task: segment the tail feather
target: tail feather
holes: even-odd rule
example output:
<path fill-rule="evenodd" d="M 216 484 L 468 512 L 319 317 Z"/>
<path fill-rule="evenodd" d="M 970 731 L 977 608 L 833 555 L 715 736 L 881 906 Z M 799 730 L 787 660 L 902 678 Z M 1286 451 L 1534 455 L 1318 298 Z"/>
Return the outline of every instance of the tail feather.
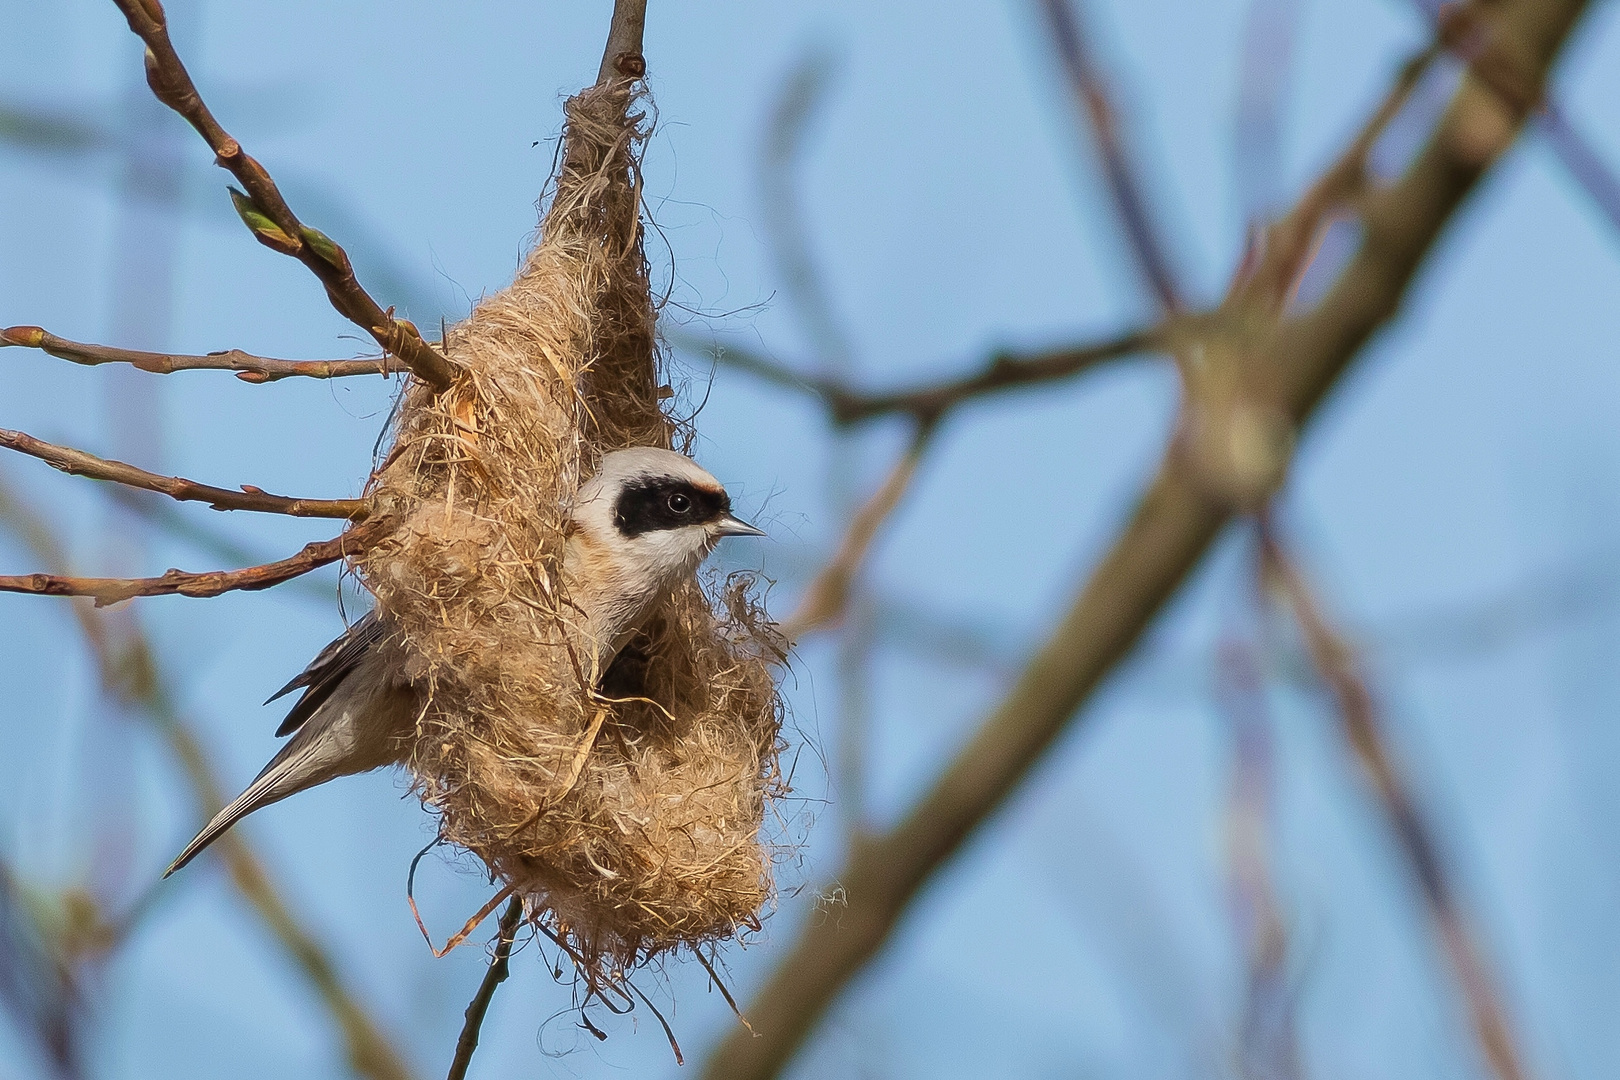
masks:
<path fill-rule="evenodd" d="M 303 755 L 296 752 L 302 748 L 290 742 L 239 796 L 216 814 L 185 848 L 162 875 L 166 878 L 185 866 L 247 814 L 278 801 L 302 789 L 302 784 L 288 782 Z"/>

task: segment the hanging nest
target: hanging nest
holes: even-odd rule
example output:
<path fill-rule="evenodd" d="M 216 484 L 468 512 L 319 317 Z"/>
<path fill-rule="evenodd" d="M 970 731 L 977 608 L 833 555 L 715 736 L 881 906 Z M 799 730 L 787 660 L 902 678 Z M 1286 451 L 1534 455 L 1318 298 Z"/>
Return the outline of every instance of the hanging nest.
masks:
<path fill-rule="evenodd" d="M 608 451 L 640 445 L 686 450 L 692 434 L 665 415 L 641 222 L 639 158 L 649 127 L 635 80 L 617 78 L 570 98 L 554 194 L 535 246 L 512 286 L 482 302 L 446 335 L 446 351 L 465 373 L 442 394 L 414 384 L 401 401 L 392 448 L 370 486 L 377 509 L 400 523 L 392 535 L 355 558 L 354 566 L 395 628 L 386 645 L 423 694 L 409 764 L 424 804 L 438 814 L 441 837 L 474 853 L 525 902 L 526 914 L 563 943 L 587 977 L 617 979 L 640 963 L 683 945 L 694 947 L 753 926 L 772 891 L 773 849 L 761 833 L 767 804 L 784 790 L 778 762 L 781 707 L 772 673 L 784 650 L 744 576 L 714 583 L 712 598 L 693 580 L 659 602 L 634 647 L 639 662 L 633 700 L 604 701 L 581 666 L 561 563 L 570 499 Z"/>

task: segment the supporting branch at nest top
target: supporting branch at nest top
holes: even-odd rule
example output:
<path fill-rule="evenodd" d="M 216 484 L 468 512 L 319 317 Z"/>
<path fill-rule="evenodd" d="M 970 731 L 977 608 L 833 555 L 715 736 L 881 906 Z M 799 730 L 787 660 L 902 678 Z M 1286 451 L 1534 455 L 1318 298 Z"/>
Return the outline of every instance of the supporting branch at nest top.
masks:
<path fill-rule="evenodd" d="M 603 86 L 617 78 L 639 78 L 645 75 L 646 64 L 643 52 L 643 43 L 646 9 L 646 0 L 615 0 L 608 37 L 596 85 Z"/>
<path fill-rule="evenodd" d="M 33 348 L 79 365 L 129 364 L 141 370 L 158 374 L 189 370 L 233 370 L 239 379 L 252 383 L 272 382 L 291 377 L 326 379 L 365 375 L 396 374 L 409 370 L 396 358 L 389 356 L 343 360 L 290 360 L 261 357 L 235 349 L 196 355 L 160 353 L 76 342 L 59 337 L 37 326 L 16 326 L 0 329 L 0 347 L 13 346 Z"/>
<path fill-rule="evenodd" d="M 161 476 L 118 461 L 103 459 L 79 450 L 42 441 L 22 432 L 0 429 L 0 446 L 37 458 L 63 472 L 159 493 L 179 501 L 205 502 L 217 510 L 245 510 L 301 517 L 360 520 L 366 516 L 371 506 L 365 499 L 324 500 L 295 498 L 271 494 L 245 484 L 241 490 L 218 488 L 182 478 Z"/>
<path fill-rule="evenodd" d="M 428 344 L 410 322 L 393 318 L 358 282 L 346 251 L 326 235 L 302 223 L 291 210 L 268 172 L 220 125 L 202 99 L 170 39 L 160 0 L 114 0 L 136 35 L 146 44 L 145 63 L 148 84 L 158 100 L 182 116 L 209 144 L 218 165 L 231 173 L 246 191 L 231 193 L 239 214 L 261 244 L 299 260 L 319 278 L 336 310 L 372 336 L 385 352 L 399 357 L 415 376 L 439 391 L 448 387 L 459 371 L 455 364 Z"/>

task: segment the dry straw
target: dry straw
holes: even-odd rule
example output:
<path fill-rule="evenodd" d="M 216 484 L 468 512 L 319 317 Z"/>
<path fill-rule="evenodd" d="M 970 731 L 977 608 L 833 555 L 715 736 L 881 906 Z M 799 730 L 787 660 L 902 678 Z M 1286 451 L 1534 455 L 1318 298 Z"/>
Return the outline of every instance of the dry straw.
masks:
<path fill-rule="evenodd" d="M 568 101 L 559 173 L 538 241 L 511 287 L 485 300 L 447 335 L 447 350 L 465 373 L 443 394 L 415 384 L 402 401 L 392 450 L 372 481 L 377 510 L 401 522 L 392 535 L 355 559 L 356 568 L 398 629 L 388 645 L 424 694 L 409 761 L 424 803 L 439 814 L 441 837 L 475 853 L 524 900 L 528 916 L 562 941 L 594 986 L 680 945 L 695 947 L 753 925 L 771 894 L 772 848 L 761 833 L 768 802 L 783 789 L 778 764 L 781 709 L 772 674 L 782 647 L 743 579 L 718 583 L 711 599 L 694 581 L 661 601 L 634 650 L 645 659 L 633 697 L 609 702 L 591 691 L 560 566 L 570 498 L 607 451 L 630 446 L 684 447 L 691 437 L 663 413 L 649 281 L 639 214 L 639 154 L 650 127 L 633 79 L 605 80 Z"/>

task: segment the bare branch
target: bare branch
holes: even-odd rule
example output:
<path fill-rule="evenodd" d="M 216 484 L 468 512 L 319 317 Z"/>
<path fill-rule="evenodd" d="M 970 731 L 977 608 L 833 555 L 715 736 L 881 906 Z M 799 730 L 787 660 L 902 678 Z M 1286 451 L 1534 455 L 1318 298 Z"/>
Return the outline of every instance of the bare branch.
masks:
<path fill-rule="evenodd" d="M 209 486 L 183 478 L 161 476 L 121 462 L 99 458 L 86 452 L 45 442 L 18 431 L 0 429 L 0 446 L 40 459 L 59 471 L 163 494 L 178 501 L 206 502 L 215 510 L 243 510 L 278 514 L 297 517 L 360 520 L 370 512 L 370 503 L 364 499 L 328 500 L 294 498 L 267 493 L 248 485 L 237 491 Z"/>
<path fill-rule="evenodd" d="M 366 375 L 399 374 L 408 370 L 397 359 L 387 356 L 369 359 L 305 361 L 265 358 L 234 349 L 199 355 L 167 354 L 80 343 L 61 338 L 36 326 L 16 326 L 0 329 L 0 347 L 15 346 L 33 348 L 80 365 L 129 364 L 141 370 L 161 374 L 190 370 L 227 370 L 236 372 L 238 379 L 252 383 L 274 382 L 291 376 L 325 379 Z"/>
<path fill-rule="evenodd" d="M 778 1074 L 846 982 L 879 950 L 913 898 L 967 838 L 1015 788 L 1106 675 L 1128 654 L 1152 619 L 1200 560 L 1232 513 L 1229 505 L 1214 501 L 1182 455 L 1172 449 L 1125 527 L 1047 642 L 1036 652 L 1008 695 L 905 818 L 885 834 L 853 844 L 847 864 L 836 874 L 848 902 L 837 918 L 811 919 L 748 1010 L 755 1035 L 735 1032 L 717 1049 L 705 1072 L 718 1080 L 761 1080 Z M 1304 422 L 1375 331 L 1392 318 L 1415 271 L 1456 210 L 1506 146 L 1484 153 L 1462 130 L 1479 119 L 1480 96 L 1465 84 L 1404 176 L 1364 205 L 1362 244 L 1318 306 L 1283 322 L 1257 342 L 1252 362 L 1273 373 L 1277 406 L 1296 424 Z M 1495 6 L 1541 79 L 1586 5 L 1585 0 L 1499 0 Z"/>
<path fill-rule="evenodd" d="M 1088 46 L 1080 16 L 1071 5 L 1080 0 L 1039 0 L 1048 29 L 1075 99 L 1087 118 L 1099 156 L 1115 212 L 1141 274 L 1161 309 L 1174 312 L 1185 306 L 1178 276 L 1153 214 L 1143 184 L 1120 131 L 1112 93 Z"/>
<path fill-rule="evenodd" d="M 1261 529 L 1266 576 L 1278 587 L 1292 610 L 1317 673 L 1335 700 L 1346 740 L 1356 753 L 1414 875 L 1463 995 L 1480 1048 L 1498 1080 L 1524 1080 L 1528 1075 L 1515 1044 L 1503 999 L 1496 987 L 1481 943 L 1463 912 L 1432 826 L 1426 821 L 1386 747 L 1373 694 L 1348 642 L 1332 627 L 1298 567 L 1283 548 L 1273 529 Z"/>
<path fill-rule="evenodd" d="M 882 485 L 853 517 L 835 556 L 808 585 L 797 608 L 779 627 L 791 643 L 837 620 L 845 610 L 852 585 L 880 528 L 896 508 L 908 488 L 934 430 L 933 425 L 922 425 L 916 432 L 905 453 L 895 465 Z"/>
<path fill-rule="evenodd" d="M 977 372 L 966 376 L 898 391 L 866 393 L 835 380 L 802 374 L 750 352 L 728 345 L 712 345 L 684 335 L 671 335 L 672 342 L 680 349 L 712 356 L 718 363 L 785 388 L 810 393 L 823 400 L 835 425 L 846 426 L 889 415 L 910 415 L 921 421 L 937 420 L 960 405 L 983 396 L 1073 377 L 1111 360 L 1167 349 L 1177 335 L 1185 332 L 1184 320 L 1178 319 L 1152 328 L 1135 330 L 1099 342 L 1031 352 L 1004 351 L 993 354 Z"/>
<path fill-rule="evenodd" d="M 390 311 L 385 312 L 357 281 L 347 253 L 327 236 L 301 222 L 287 204 L 271 176 L 222 128 L 204 102 L 170 40 L 161 0 L 114 0 L 136 35 L 144 41 L 147 81 L 157 99 L 183 117 L 206 141 L 215 154 L 216 164 L 230 172 L 242 185 L 246 194 L 233 193 L 238 211 L 261 244 L 298 259 L 320 279 L 335 309 L 371 336 L 386 353 L 398 356 L 416 377 L 439 391 L 449 386 L 459 370 L 446 356 L 432 348 L 409 321 L 395 319 Z"/>
<path fill-rule="evenodd" d="M 1432 20 L 1450 49 L 1469 64 L 1472 71 L 1515 108 L 1524 108 L 1537 103 L 1535 85 L 1518 71 L 1516 62 L 1496 46 L 1495 35 L 1487 14 L 1474 5 L 1433 0 L 1413 0 L 1416 5 Z M 1583 134 L 1572 124 L 1557 102 L 1542 92 L 1535 121 L 1568 173 L 1585 191 L 1613 227 L 1620 230 L 1620 180 Z"/>
<path fill-rule="evenodd" d="M 236 887 L 281 946 L 286 956 L 308 979 L 343 1032 L 348 1059 L 355 1071 L 372 1080 L 412 1080 L 410 1071 L 359 998 L 346 988 L 333 959 L 297 918 L 276 889 L 240 829 L 223 835 L 214 847 Z M 82 600 L 72 604 L 73 613 L 97 665 L 103 687 L 118 703 L 143 715 L 163 737 L 179 762 L 207 820 L 225 805 L 225 799 L 200 740 L 178 711 L 149 644 L 134 620 L 122 621 L 118 635 L 107 617 Z M 39 560 L 61 576 L 69 571 L 62 543 L 47 523 L 0 486 L 0 524 L 17 533 Z"/>
<path fill-rule="evenodd" d="M 376 519 L 363 523 L 330 540 L 310 543 L 290 558 L 231 571 L 185 572 L 173 568 L 156 578 L 93 578 L 44 573 L 0 576 L 0 591 L 44 595 L 91 597 L 99 608 L 140 596 L 175 595 L 210 597 L 233 591 L 256 591 L 270 588 L 355 553 L 390 524 Z"/>
<path fill-rule="evenodd" d="M 643 43 L 646 8 L 646 0 L 616 0 L 597 82 L 598 87 L 604 85 L 616 78 L 640 78 L 645 74 L 646 66 L 643 50 Z"/>
<path fill-rule="evenodd" d="M 498 986 L 508 978 L 510 957 L 518 924 L 523 914 L 522 897 L 514 896 L 502 916 L 490 964 L 473 999 L 466 1008 L 464 1026 L 459 1036 L 447 1080 L 463 1080 L 479 1041 L 481 1027 Z"/>

